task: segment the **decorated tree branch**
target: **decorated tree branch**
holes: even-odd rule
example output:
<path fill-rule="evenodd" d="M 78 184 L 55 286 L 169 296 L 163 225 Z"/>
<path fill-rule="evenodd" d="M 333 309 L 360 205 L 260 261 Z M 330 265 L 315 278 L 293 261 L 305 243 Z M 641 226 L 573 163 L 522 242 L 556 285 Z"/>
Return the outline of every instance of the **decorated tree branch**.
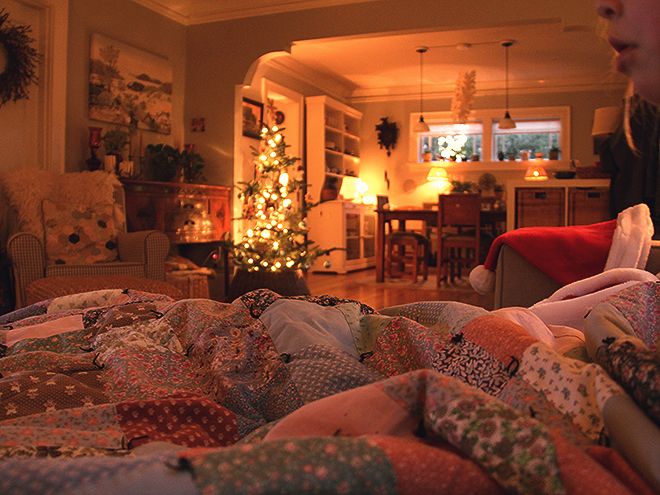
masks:
<path fill-rule="evenodd" d="M 255 171 L 255 177 L 252 181 L 240 183 L 241 190 L 238 196 L 242 203 L 242 235 L 232 247 L 234 263 L 241 271 L 275 273 L 309 269 L 316 258 L 329 252 L 320 248 L 307 238 L 308 229 L 305 218 L 306 204 L 303 194 L 304 186 L 302 167 L 296 165 L 298 158 L 288 157 L 283 130 L 276 125 L 269 126 L 265 125 L 261 130 L 259 148 L 253 148 Z"/>

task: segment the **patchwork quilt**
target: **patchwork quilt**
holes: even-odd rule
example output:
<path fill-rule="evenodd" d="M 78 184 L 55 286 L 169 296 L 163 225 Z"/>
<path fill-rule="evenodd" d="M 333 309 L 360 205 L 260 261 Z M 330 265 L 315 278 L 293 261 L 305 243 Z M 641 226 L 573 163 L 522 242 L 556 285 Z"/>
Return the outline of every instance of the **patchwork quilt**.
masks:
<path fill-rule="evenodd" d="M 656 343 L 660 317 L 660 282 L 647 282 L 630 287 L 594 309 L 587 318 L 584 337 L 573 336 L 571 345 L 554 346 L 515 322 L 476 307 L 454 302 L 421 302 L 377 311 L 357 301 L 326 296 L 284 297 L 265 289 L 248 293 L 230 304 L 200 299 L 174 301 L 166 296 L 130 290 L 98 291 L 46 301 L 0 317 L 0 493 L 138 493 L 142 494 L 307 493 L 459 494 L 466 493 L 575 494 L 649 494 L 660 491 L 660 381 Z"/>

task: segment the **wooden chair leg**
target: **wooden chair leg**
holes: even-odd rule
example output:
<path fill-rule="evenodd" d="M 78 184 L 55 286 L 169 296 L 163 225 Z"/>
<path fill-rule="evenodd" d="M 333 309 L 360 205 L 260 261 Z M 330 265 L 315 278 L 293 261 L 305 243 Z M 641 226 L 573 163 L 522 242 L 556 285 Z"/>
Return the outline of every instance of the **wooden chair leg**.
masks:
<path fill-rule="evenodd" d="M 420 248 L 422 257 L 422 276 L 424 282 L 428 279 L 428 255 L 429 255 L 428 251 L 427 244 L 420 244 Z"/>
<path fill-rule="evenodd" d="M 412 279 L 413 283 L 416 283 L 418 275 L 418 248 L 416 243 L 413 247 L 412 252 Z"/>

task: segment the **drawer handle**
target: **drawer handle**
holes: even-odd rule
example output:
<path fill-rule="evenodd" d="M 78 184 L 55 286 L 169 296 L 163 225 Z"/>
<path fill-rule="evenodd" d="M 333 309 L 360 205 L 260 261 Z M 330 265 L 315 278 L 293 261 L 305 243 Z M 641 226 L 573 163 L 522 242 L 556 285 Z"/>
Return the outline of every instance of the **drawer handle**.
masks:
<path fill-rule="evenodd" d="M 587 195 L 588 198 L 596 198 L 596 199 L 601 197 L 601 193 L 599 192 L 588 192 Z"/>
<path fill-rule="evenodd" d="M 535 192 L 534 195 L 534 199 L 547 199 L 547 193 L 545 192 Z"/>

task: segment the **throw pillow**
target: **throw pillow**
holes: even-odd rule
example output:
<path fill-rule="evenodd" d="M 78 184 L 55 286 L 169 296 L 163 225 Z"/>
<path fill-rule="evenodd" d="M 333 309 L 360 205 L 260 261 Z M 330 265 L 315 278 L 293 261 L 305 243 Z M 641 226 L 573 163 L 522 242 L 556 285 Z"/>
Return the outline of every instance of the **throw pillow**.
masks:
<path fill-rule="evenodd" d="M 115 223 L 113 217 L 113 204 L 84 205 L 80 204 L 60 203 L 44 200 L 42 204 L 42 209 L 45 241 L 46 257 L 49 264 L 86 264 L 115 261 L 118 257 Z"/>

